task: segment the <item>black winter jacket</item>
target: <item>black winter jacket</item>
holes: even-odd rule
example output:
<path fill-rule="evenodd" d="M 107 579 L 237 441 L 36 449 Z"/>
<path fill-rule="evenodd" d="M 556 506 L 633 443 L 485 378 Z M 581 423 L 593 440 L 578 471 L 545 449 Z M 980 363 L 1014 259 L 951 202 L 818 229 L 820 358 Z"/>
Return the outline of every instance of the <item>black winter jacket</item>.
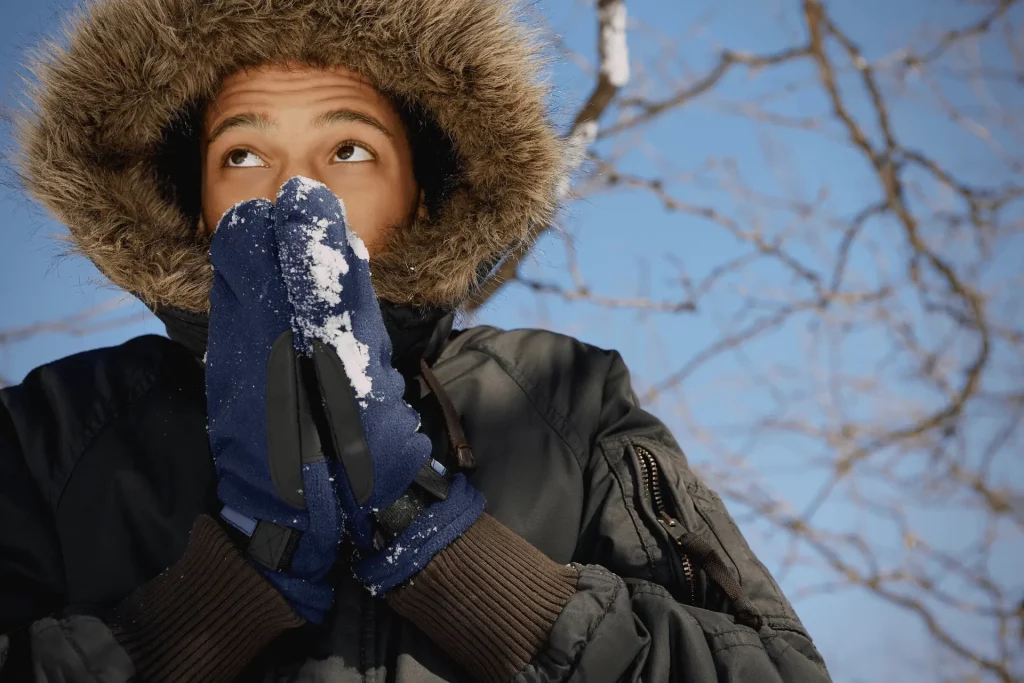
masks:
<path fill-rule="evenodd" d="M 426 682 L 467 680 L 708 682 L 721 681 L 808 683 L 830 680 L 822 660 L 780 588 L 750 550 L 719 497 L 696 478 L 666 427 L 639 406 L 620 356 L 547 331 L 480 328 L 435 337 L 425 356 L 454 406 L 476 461 L 469 480 L 487 496 L 487 519 L 505 545 L 468 571 L 451 557 L 444 574 L 456 587 L 435 591 L 420 611 L 373 598 L 339 567 L 335 610 L 323 628 L 295 627 L 271 602 L 245 588 L 255 575 L 232 547 L 203 537 L 197 519 L 216 511 L 215 480 L 207 438 L 202 365 L 185 347 L 162 337 L 139 337 L 122 345 L 71 356 L 33 371 L 21 385 L 0 391 L 0 634 L 3 681 L 120 681 L 144 679 L 217 680 L 247 663 L 249 680 Z M 410 372 L 408 397 L 421 412 L 437 457 L 456 467 L 439 400 Z M 571 569 L 572 584 L 564 599 L 521 610 L 507 605 L 547 591 L 538 578 Z M 188 662 L 153 664 L 167 640 L 188 641 L 174 652 L 215 660 L 211 668 L 190 670 Z M 132 636 L 133 624 L 162 599 L 174 625 Z M 221 593 L 239 598 L 234 608 L 200 615 Z M 196 577 L 219 573 L 235 578 L 215 587 Z M 521 629 L 541 628 L 532 652 Z M 252 624 L 267 624 L 269 636 L 254 634 Z M 150 658 L 144 667 L 131 656 Z"/>

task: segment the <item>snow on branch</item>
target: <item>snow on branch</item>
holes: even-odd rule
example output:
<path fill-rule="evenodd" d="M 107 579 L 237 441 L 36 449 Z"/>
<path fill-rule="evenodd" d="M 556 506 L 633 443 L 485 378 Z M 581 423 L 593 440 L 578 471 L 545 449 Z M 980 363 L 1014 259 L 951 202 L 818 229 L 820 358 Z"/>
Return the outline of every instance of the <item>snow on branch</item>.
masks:
<path fill-rule="evenodd" d="M 620 90 L 628 84 L 630 75 L 629 54 L 626 33 L 626 9 L 624 0 L 600 0 L 597 7 L 598 25 L 598 81 L 587 102 L 576 116 L 571 130 L 567 137 L 567 152 L 566 177 L 557 190 L 559 201 L 565 200 L 569 195 L 571 177 L 584 163 L 589 147 L 596 141 L 599 131 L 598 120 Z"/>
<path fill-rule="evenodd" d="M 563 180 L 555 190 L 559 202 L 568 198 L 573 174 L 581 167 L 587 156 L 588 150 L 598 137 L 598 120 L 621 89 L 627 85 L 630 77 L 629 55 L 626 29 L 627 19 L 625 0 L 599 0 L 597 4 L 598 34 L 598 78 L 591 95 L 575 117 L 570 131 L 566 137 L 566 156 Z M 464 307 L 468 311 L 474 311 L 488 301 L 505 283 L 516 278 L 520 262 L 537 238 L 545 231 L 546 226 L 535 233 L 529 245 L 508 256 L 473 300 Z"/>
<path fill-rule="evenodd" d="M 620 89 L 627 85 L 630 77 L 629 55 L 626 31 L 627 16 L 624 0 L 599 0 L 597 8 L 598 26 L 598 80 L 590 96 L 575 118 L 570 136 L 578 133 L 581 126 L 591 121 L 595 122 L 607 108 Z"/>
<path fill-rule="evenodd" d="M 626 8 L 623 0 L 612 0 L 598 4 L 598 16 L 600 29 L 599 47 L 600 73 L 609 83 L 617 88 L 623 87 L 628 83 L 630 74 L 629 63 L 629 56 L 626 38 Z"/>

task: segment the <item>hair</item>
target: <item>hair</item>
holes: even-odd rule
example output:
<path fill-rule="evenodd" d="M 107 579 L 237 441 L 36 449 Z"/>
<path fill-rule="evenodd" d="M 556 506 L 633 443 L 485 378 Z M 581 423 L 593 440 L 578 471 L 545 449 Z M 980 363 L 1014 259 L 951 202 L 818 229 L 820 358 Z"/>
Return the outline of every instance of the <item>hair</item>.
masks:
<path fill-rule="evenodd" d="M 160 190 L 166 200 L 177 205 L 184 214 L 199 227 L 201 219 L 202 159 L 201 142 L 204 116 L 208 101 L 194 103 L 182 109 L 165 130 L 154 158 L 158 176 L 164 180 Z M 436 219 L 447 198 L 460 182 L 460 163 L 451 140 L 421 105 L 384 93 L 396 110 L 405 128 L 411 151 L 414 178 L 424 197 L 425 208 L 430 219 Z"/>

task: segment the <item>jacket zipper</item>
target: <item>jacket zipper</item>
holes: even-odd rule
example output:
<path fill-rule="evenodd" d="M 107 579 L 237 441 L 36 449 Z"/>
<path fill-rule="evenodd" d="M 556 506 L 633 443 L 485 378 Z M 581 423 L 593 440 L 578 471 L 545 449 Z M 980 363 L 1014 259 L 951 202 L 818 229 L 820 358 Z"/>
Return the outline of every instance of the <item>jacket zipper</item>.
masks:
<path fill-rule="evenodd" d="M 684 575 L 690 594 L 690 605 L 696 605 L 696 598 L 695 579 L 692 563 L 688 555 L 683 549 L 679 539 L 686 533 L 682 524 L 668 513 L 661 490 L 661 474 L 653 454 L 641 446 L 634 445 L 645 493 L 654 508 L 658 522 L 671 538 L 675 549 L 680 559 Z"/>

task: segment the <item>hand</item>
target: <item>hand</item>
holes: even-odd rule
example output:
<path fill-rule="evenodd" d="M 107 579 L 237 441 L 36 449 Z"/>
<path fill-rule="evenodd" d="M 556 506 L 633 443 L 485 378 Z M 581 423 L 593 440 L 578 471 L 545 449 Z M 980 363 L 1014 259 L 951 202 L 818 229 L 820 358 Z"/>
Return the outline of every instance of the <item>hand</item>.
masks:
<path fill-rule="evenodd" d="M 306 374 L 300 357 L 293 350 L 292 310 L 279 262 L 274 205 L 263 199 L 247 201 L 230 209 L 221 220 L 211 243 L 211 261 L 214 268 L 206 374 L 210 442 L 218 475 L 218 496 L 225 506 L 221 516 L 249 537 L 246 554 L 288 600 L 299 616 L 319 624 L 332 604 L 333 593 L 326 576 L 336 560 L 343 524 L 334 483 L 334 464 L 323 456 L 303 380 Z"/>
<path fill-rule="evenodd" d="M 370 279 L 369 255 L 362 241 L 346 227 L 343 207 L 327 187 L 304 178 L 293 178 L 282 187 L 275 206 L 275 228 L 282 273 L 294 314 L 296 347 L 313 361 L 324 408 L 327 435 L 322 438 L 338 462 L 338 492 L 347 530 L 363 558 L 355 566 L 356 574 L 374 594 L 382 594 L 413 576 L 438 552 L 466 531 L 481 515 L 486 501 L 460 474 L 448 479 L 440 466 L 429 459 L 431 443 L 419 430 L 419 416 L 403 399 L 405 380 L 391 365 L 391 344 Z"/>

